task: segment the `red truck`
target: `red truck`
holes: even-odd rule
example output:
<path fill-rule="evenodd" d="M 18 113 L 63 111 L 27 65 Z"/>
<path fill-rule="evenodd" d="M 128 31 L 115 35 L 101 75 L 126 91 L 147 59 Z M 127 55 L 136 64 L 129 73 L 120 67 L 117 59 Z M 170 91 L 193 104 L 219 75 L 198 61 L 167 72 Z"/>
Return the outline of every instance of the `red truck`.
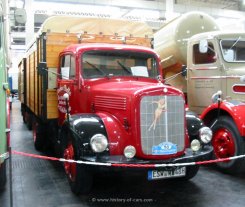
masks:
<path fill-rule="evenodd" d="M 77 194 L 88 192 L 91 188 L 94 173 L 117 170 L 135 171 L 146 176 L 150 180 L 169 178 L 191 179 L 198 171 L 199 165 L 171 167 L 141 167 L 145 164 L 184 163 L 210 159 L 212 152 L 212 148 L 210 144 L 212 133 L 193 112 L 186 111 L 184 94 L 179 90 L 163 83 L 159 56 L 150 48 L 152 39 L 146 36 L 151 34 L 151 30 L 146 24 L 119 20 L 95 19 L 68 17 L 53 17 L 45 22 L 40 34 L 35 42 L 30 48 L 27 56 L 20 64 L 20 96 L 23 119 L 33 131 L 34 146 L 39 150 L 51 143 L 57 153 L 66 159 L 86 161 L 92 163 L 115 163 L 122 167 L 115 168 L 97 165 L 88 165 L 65 162 L 64 166 L 72 191 Z M 134 167 L 127 168 L 131 163 Z"/>

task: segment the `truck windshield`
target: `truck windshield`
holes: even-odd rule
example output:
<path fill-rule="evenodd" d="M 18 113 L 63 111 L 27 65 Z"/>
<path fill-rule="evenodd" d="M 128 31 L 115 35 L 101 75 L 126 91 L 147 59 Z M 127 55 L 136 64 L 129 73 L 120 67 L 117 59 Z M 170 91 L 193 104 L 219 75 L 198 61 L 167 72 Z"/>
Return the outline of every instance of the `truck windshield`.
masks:
<path fill-rule="evenodd" d="M 82 72 L 84 78 L 96 78 L 108 76 L 139 76 L 152 78 L 156 78 L 159 74 L 157 66 L 157 61 L 153 54 L 136 52 L 128 51 L 99 51 L 95 50 L 97 51 L 93 51 L 85 52 L 82 56 Z"/>
<path fill-rule="evenodd" d="M 232 39 L 226 40 L 224 39 L 220 41 L 221 45 L 222 52 L 224 60 L 228 62 L 245 62 L 245 40 L 240 37 L 236 38 L 238 39 Z"/>

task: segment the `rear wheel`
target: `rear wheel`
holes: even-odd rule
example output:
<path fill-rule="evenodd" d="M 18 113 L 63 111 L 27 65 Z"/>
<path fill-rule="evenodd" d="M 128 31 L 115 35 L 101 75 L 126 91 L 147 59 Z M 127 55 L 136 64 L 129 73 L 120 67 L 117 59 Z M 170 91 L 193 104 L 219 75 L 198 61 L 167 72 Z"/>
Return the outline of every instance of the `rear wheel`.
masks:
<path fill-rule="evenodd" d="M 4 187 L 6 183 L 6 161 L 4 161 L 0 166 L 0 189 L 1 191 Z"/>
<path fill-rule="evenodd" d="M 214 150 L 214 158 L 218 159 L 221 158 L 227 158 L 235 156 L 244 154 L 245 152 L 245 144 L 243 139 L 240 135 L 238 130 L 234 122 L 230 117 L 222 116 L 221 116 L 215 124 L 213 128 L 212 127 L 213 132 L 213 136 L 212 143 Z M 230 161 L 220 162 L 216 163 L 217 167 L 222 171 L 226 173 L 235 173 L 240 172 L 245 170 L 245 160 L 243 159 L 235 159 Z"/>
<path fill-rule="evenodd" d="M 26 123 L 28 129 L 31 130 L 32 128 L 33 123 L 32 122 L 32 115 L 26 111 L 25 111 L 23 116 L 23 120 L 25 124 Z"/>
<path fill-rule="evenodd" d="M 92 176 L 85 168 L 86 167 L 81 164 L 66 162 L 64 162 L 64 166 L 65 172 L 69 182 L 71 189 L 73 193 L 78 195 L 87 193 L 91 190 L 93 181 L 93 177 Z M 64 150 L 64 151 L 63 155 L 64 159 L 76 160 L 78 156 L 77 157 L 77 152 L 76 147 L 72 142 L 70 138 Z"/>
<path fill-rule="evenodd" d="M 37 121 L 38 120 L 33 120 L 33 126 L 32 124 L 33 133 L 33 137 L 34 145 L 35 149 L 39 151 L 43 149 L 45 144 L 45 131 L 44 126 Z"/>

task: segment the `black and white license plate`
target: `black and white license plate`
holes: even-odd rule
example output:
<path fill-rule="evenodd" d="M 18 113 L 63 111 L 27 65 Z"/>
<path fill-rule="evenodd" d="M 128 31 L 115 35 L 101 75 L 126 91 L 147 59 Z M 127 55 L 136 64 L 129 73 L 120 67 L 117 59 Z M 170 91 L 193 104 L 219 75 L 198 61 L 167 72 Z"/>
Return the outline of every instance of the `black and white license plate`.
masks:
<path fill-rule="evenodd" d="M 186 175 L 186 167 L 177 167 L 177 168 L 162 170 L 149 170 L 148 173 L 148 180 L 151 180 L 162 179 L 176 177 L 181 177 Z"/>

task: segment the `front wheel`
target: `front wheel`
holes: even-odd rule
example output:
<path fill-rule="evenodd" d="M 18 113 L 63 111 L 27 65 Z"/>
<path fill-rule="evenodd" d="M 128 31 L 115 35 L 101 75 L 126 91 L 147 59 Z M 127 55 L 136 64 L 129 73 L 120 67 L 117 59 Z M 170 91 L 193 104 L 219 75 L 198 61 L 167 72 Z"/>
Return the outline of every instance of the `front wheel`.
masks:
<path fill-rule="evenodd" d="M 240 135 L 238 130 L 233 120 L 229 117 L 225 116 L 221 116 L 215 124 L 212 129 L 213 131 L 213 136 L 212 143 L 214 150 L 214 158 L 217 159 L 227 158 L 239 155 L 243 155 L 245 152 L 245 144 L 243 139 Z M 237 173 L 245 170 L 245 160 L 243 159 L 235 159 L 233 160 L 221 162 L 216 163 L 217 167 L 222 171 L 226 173 Z"/>
<path fill-rule="evenodd" d="M 93 178 L 91 174 L 85 169 L 85 165 L 84 167 L 83 164 L 72 163 L 68 162 L 64 162 L 64 166 L 65 172 L 69 182 L 72 192 L 77 195 L 82 194 L 88 193 L 91 189 L 92 188 Z M 64 150 L 64 151 L 63 155 L 64 159 L 72 160 L 76 160 L 77 156 L 76 151 L 76 146 L 70 141 L 72 140 L 68 140 L 68 142 Z"/>

